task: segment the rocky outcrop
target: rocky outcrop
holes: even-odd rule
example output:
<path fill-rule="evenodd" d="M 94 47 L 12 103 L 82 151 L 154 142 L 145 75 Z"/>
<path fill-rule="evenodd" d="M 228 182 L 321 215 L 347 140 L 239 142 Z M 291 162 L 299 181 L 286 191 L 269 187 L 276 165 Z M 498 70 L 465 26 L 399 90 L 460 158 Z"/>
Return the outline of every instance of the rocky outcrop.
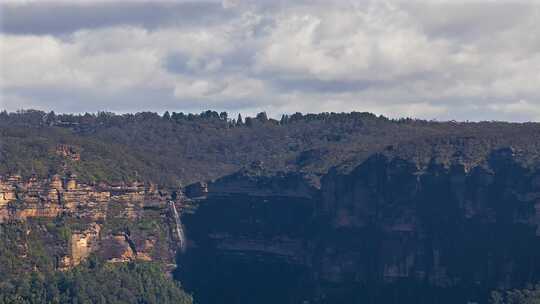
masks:
<path fill-rule="evenodd" d="M 24 181 L 17 175 L 0 178 L 0 224 L 8 225 L 13 222 L 28 222 L 29 233 L 40 231 L 39 237 L 49 239 L 57 248 L 51 254 L 55 255 L 58 261 L 57 269 L 64 270 L 77 265 L 94 253 L 111 262 L 119 262 L 133 260 L 157 260 L 166 263 L 173 263 L 178 241 L 173 235 L 177 228 L 175 219 L 170 210 L 169 204 L 182 204 L 176 190 L 160 189 L 154 184 L 130 183 L 90 185 L 79 183 L 75 175 L 64 176 L 54 175 L 47 179 L 38 179 L 34 177 Z"/>
<path fill-rule="evenodd" d="M 56 148 L 56 154 L 66 159 L 68 159 L 72 161 L 80 161 L 80 149 L 72 145 L 63 144 L 59 144 Z"/>
<path fill-rule="evenodd" d="M 85 230 L 73 233 L 69 241 L 69 259 L 70 261 L 69 266 L 75 266 L 79 264 L 88 257 L 91 253 L 97 249 L 99 237 L 100 235 L 101 225 L 97 224 L 92 224 Z"/>
<path fill-rule="evenodd" d="M 233 303 L 298 303 L 305 301 L 312 303 L 462 303 L 487 299 L 487 290 L 512 287 L 539 280 L 540 266 L 536 261 L 540 253 L 539 215 L 540 205 L 540 172 L 522 167 L 515 161 L 512 149 L 494 150 L 483 165 L 467 167 L 457 162 L 447 166 L 434 162 L 421 168 L 411 161 L 376 154 L 347 174 L 333 170 L 323 177 L 320 189 L 313 187 L 298 175 L 258 175 L 243 172 L 209 183 L 207 195 L 193 199 L 197 210 L 183 218 L 187 229 L 188 249 L 180 259 L 186 266 L 180 276 L 185 286 L 202 295 L 199 299 L 204 304 L 228 298 Z"/>
<path fill-rule="evenodd" d="M 3 199 L 0 205 L 0 222 L 12 219 L 23 220 L 34 217 L 44 217 L 53 218 L 58 216 L 63 213 L 76 213 L 80 217 L 89 217 L 95 220 L 104 218 L 105 214 L 106 205 L 110 198 L 110 192 L 87 185 L 82 184 L 78 184 L 74 177 L 66 178 L 64 182 L 57 174 L 46 180 L 39 180 L 33 177 L 26 181 L 22 181 L 19 176 L 11 176 L 6 178 L 0 179 L 0 189 Z"/>

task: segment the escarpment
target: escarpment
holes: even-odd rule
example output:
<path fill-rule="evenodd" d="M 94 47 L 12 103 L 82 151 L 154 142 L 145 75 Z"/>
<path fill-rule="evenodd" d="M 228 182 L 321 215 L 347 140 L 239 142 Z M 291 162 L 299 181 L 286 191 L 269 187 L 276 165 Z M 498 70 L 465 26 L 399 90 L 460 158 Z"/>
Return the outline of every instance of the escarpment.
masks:
<path fill-rule="evenodd" d="M 344 174 L 334 170 L 323 176 L 320 188 L 313 185 L 300 174 L 266 174 L 261 171 L 243 171 L 209 183 L 192 187 L 191 212 L 186 212 L 183 220 L 187 228 L 188 248 L 178 261 L 185 266 L 178 275 L 184 284 L 203 304 L 225 299 L 232 303 L 269 303 L 277 301 L 284 303 L 440 303 L 484 302 L 490 289 L 514 287 L 539 280 L 540 267 L 537 261 L 540 254 L 540 172 L 525 167 L 516 161 L 511 148 L 492 151 L 483 164 L 471 166 L 455 163 L 446 166 L 436 162 L 421 167 L 408 160 L 377 153 L 351 171 Z"/>
<path fill-rule="evenodd" d="M 27 253 L 25 248 L 31 247 L 32 240 L 46 241 L 43 246 L 46 255 L 53 260 L 51 267 L 61 270 L 65 270 L 77 265 L 93 254 L 103 258 L 110 262 L 119 262 L 140 260 L 145 261 L 158 261 L 168 264 L 173 264 L 179 240 L 175 233 L 176 225 L 170 209 L 170 204 L 182 204 L 182 197 L 177 190 L 160 189 L 154 184 L 124 183 L 113 184 L 101 183 L 92 185 L 80 183 L 74 175 L 54 175 L 47 179 L 31 178 L 24 181 L 20 176 L 14 175 L 0 178 L 0 223 L 6 230 L 12 226 L 21 227 L 25 232 L 19 239 L 23 260 Z M 29 261 L 28 267 L 33 267 Z"/>
<path fill-rule="evenodd" d="M 203 303 L 227 302 L 232 303 L 243 303 L 265 301 L 280 301 L 286 298 L 300 300 L 303 289 L 307 288 L 309 276 L 311 244 L 317 227 L 310 225 L 319 195 L 318 190 L 307 182 L 301 174 L 280 174 L 274 175 L 257 169 L 241 170 L 234 174 L 206 184 L 196 184 L 187 188 L 187 193 L 192 195 L 190 211 L 184 211 L 183 221 L 186 227 L 188 242 L 186 252 L 179 257 L 179 262 L 182 266 L 178 275 L 184 286 L 191 289 L 197 299 Z"/>
<path fill-rule="evenodd" d="M 0 272 L 17 279 L 19 272 L 43 273 L 89 267 L 100 262 L 156 261 L 176 269 L 173 273 L 200 303 L 485 303 L 490 290 L 511 288 L 539 282 L 540 192 L 540 123 L 476 122 L 439 122 L 410 119 L 393 120 L 367 113 L 294 114 L 277 121 L 263 115 L 237 122 L 210 110 L 199 115 L 176 113 L 161 116 L 156 113 L 61 115 L 36 111 L 0 114 Z"/>
<path fill-rule="evenodd" d="M 423 165 L 390 153 L 375 154 L 348 172 L 334 169 L 316 178 L 300 173 L 281 173 L 266 169 L 259 163 L 222 178 L 193 184 L 183 189 L 163 188 L 151 183 L 81 183 L 74 174 L 52 175 L 48 178 L 5 176 L 0 179 L 0 227 L 15 236 L 12 249 L 28 270 L 35 270 L 36 258 L 51 257 L 48 267 L 58 270 L 68 270 L 95 255 L 108 262 L 149 261 L 180 265 L 174 274 L 199 302 L 258 303 L 459 303 L 469 301 L 484 302 L 490 289 L 518 287 L 539 280 L 540 232 L 540 172 L 517 161 L 514 149 L 493 150 L 484 161 L 471 165 L 457 161 L 444 164 L 435 160 Z"/>

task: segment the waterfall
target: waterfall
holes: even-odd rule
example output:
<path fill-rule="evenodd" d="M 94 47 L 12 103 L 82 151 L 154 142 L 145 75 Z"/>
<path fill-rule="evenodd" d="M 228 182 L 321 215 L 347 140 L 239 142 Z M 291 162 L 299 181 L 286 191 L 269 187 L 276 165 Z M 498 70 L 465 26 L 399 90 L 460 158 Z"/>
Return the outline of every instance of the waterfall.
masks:
<path fill-rule="evenodd" d="M 174 202 L 169 200 L 169 204 L 172 210 L 173 215 L 175 219 L 176 229 L 177 236 L 179 241 L 179 248 L 182 253 L 185 249 L 186 244 L 185 237 L 185 236 L 182 224 Z"/>

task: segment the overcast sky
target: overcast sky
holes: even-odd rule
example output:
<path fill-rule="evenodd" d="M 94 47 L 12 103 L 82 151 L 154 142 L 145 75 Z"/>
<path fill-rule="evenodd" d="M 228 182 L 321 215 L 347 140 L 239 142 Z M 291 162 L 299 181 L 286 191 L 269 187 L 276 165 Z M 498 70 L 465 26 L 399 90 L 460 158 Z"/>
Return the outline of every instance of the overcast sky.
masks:
<path fill-rule="evenodd" d="M 97 111 L 132 112 L 144 110 L 198 112 L 211 109 L 250 114 L 265 110 L 272 116 L 293 112 L 368 111 L 392 117 L 413 117 L 444 120 L 506 120 L 519 121 L 540 120 L 540 2 L 494 1 L 269 1 L 103 1 L 71 1 L 3 0 L 1 5 L 0 66 L 0 108 L 12 111 L 29 108 L 60 112 L 93 112 Z"/>

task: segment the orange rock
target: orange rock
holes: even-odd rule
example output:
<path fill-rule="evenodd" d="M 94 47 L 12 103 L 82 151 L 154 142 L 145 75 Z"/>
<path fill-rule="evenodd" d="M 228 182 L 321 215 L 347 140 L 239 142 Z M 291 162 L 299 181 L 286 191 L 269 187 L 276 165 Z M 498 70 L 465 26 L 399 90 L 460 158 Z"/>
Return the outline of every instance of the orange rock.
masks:
<path fill-rule="evenodd" d="M 75 146 L 64 144 L 59 144 L 56 148 L 56 154 L 68 159 L 70 159 L 74 161 L 79 161 L 80 159 L 80 154 Z"/>

